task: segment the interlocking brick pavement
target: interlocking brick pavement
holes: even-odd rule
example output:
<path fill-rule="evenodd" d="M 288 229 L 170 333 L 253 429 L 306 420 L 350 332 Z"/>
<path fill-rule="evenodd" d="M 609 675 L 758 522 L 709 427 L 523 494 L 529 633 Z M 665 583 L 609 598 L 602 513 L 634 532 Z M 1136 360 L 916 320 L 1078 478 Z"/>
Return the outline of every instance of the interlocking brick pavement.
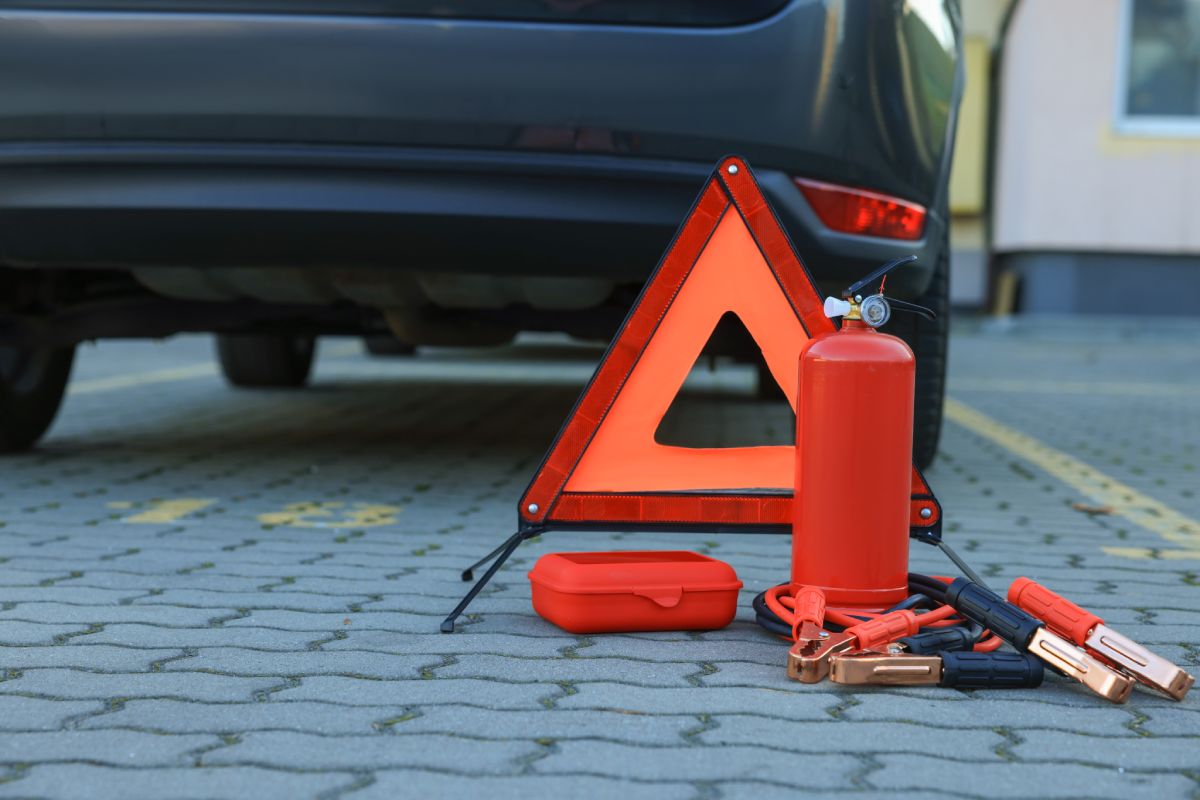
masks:
<path fill-rule="evenodd" d="M 600 353 L 596 348 L 537 338 L 497 352 L 432 351 L 413 358 L 369 359 L 350 340 L 324 340 L 314 383 L 304 391 L 234 391 L 222 385 L 203 336 L 162 343 L 109 343 L 81 349 L 70 396 L 45 445 L 32 454 L 0 461 L 0 797 L 381 797 L 413 796 L 703 798 L 890 795 L 902 790 L 943 797 L 1200 797 L 1200 700 L 1175 703 L 1138 690 L 1126 706 L 1111 706 L 1055 676 L 1039 691 L 994 692 L 798 685 L 785 679 L 783 645 L 755 627 L 748 600 L 789 573 L 786 536 L 551 534 L 524 546 L 449 637 L 437 625 L 464 589 L 457 572 L 511 532 L 521 491 Z M 1075 458 L 1191 520 L 1200 519 L 1199 323 L 1152 327 L 1136 321 L 1024 322 L 1008 332 L 962 323 L 952 341 L 951 394 L 958 403 Z M 947 538 L 998 587 L 1024 573 L 1042 579 L 1196 672 L 1200 646 L 1200 536 L 1139 526 L 965 422 L 948 422 L 931 481 L 946 508 Z M 546 551 L 609 548 L 693 548 L 731 561 L 746 585 L 736 622 L 717 632 L 574 636 L 534 616 L 524 573 Z M 663 438 L 711 445 L 782 441 L 793 425 L 787 410 L 754 400 L 751 370 L 723 363 L 716 372 L 700 372 L 664 426 Z M 943 557 L 914 544 L 914 569 L 945 573 Z"/>

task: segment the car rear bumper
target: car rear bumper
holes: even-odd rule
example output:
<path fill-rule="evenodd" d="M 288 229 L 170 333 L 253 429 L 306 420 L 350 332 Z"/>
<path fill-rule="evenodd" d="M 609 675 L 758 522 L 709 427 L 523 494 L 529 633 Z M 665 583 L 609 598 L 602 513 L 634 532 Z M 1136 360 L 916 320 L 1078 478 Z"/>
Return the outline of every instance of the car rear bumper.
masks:
<path fill-rule="evenodd" d="M 0 264 L 38 268 L 277 267 L 416 269 L 499 275 L 602 277 L 617 283 L 641 283 L 656 264 L 712 168 L 705 163 L 598 155 L 347 146 L 56 142 L 0 145 Z M 788 175 L 768 167 L 756 174 L 810 270 L 828 291 L 844 285 L 884 260 L 914 252 L 920 265 L 892 279 L 894 292 L 913 296 L 926 286 L 946 222 L 931 212 L 923 239 L 907 242 L 837 234 L 822 225 Z"/>

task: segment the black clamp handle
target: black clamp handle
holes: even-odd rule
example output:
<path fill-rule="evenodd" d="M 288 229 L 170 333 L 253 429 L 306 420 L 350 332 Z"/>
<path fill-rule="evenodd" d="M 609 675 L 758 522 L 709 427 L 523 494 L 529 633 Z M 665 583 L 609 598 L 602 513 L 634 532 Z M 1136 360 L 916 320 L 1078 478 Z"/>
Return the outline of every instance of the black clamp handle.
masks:
<path fill-rule="evenodd" d="M 946 601 L 966 617 L 987 628 L 1022 652 L 1026 651 L 1030 640 L 1044 624 L 1014 605 L 1009 603 L 988 589 L 965 578 L 955 578 L 946 591 Z"/>
<path fill-rule="evenodd" d="M 909 653 L 917 655 L 934 655 L 949 651 L 961 651 L 970 650 L 975 642 L 972 632 L 966 628 L 960 627 L 947 627 L 920 633 L 916 635 L 899 639 L 896 643 L 902 646 Z"/>
<path fill-rule="evenodd" d="M 1032 655 L 1006 652 L 945 652 L 941 654 L 942 660 L 942 675 L 939 686 L 969 689 L 1037 688 L 1044 680 L 1044 668 L 1042 662 Z"/>

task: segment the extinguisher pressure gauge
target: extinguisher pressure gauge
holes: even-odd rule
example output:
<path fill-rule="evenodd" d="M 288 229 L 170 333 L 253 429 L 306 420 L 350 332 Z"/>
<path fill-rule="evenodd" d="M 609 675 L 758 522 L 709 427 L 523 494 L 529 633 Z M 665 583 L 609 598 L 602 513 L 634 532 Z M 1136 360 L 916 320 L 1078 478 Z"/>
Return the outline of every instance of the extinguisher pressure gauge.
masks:
<path fill-rule="evenodd" d="M 891 318 L 891 306 L 882 294 L 876 294 L 866 297 L 859 306 L 859 310 L 862 320 L 872 327 L 877 328 L 883 325 Z"/>

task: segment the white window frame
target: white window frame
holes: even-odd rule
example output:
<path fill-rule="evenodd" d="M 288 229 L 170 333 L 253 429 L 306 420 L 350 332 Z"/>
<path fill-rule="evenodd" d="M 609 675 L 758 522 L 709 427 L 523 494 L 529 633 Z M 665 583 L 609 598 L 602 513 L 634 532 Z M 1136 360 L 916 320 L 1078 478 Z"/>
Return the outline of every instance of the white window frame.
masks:
<path fill-rule="evenodd" d="M 1114 108 L 1115 129 L 1118 134 L 1157 138 L 1200 138 L 1200 114 L 1186 118 L 1175 116 L 1132 115 L 1126 114 L 1126 104 L 1128 92 L 1134 0 L 1122 0 L 1117 28 L 1118 32 Z"/>

